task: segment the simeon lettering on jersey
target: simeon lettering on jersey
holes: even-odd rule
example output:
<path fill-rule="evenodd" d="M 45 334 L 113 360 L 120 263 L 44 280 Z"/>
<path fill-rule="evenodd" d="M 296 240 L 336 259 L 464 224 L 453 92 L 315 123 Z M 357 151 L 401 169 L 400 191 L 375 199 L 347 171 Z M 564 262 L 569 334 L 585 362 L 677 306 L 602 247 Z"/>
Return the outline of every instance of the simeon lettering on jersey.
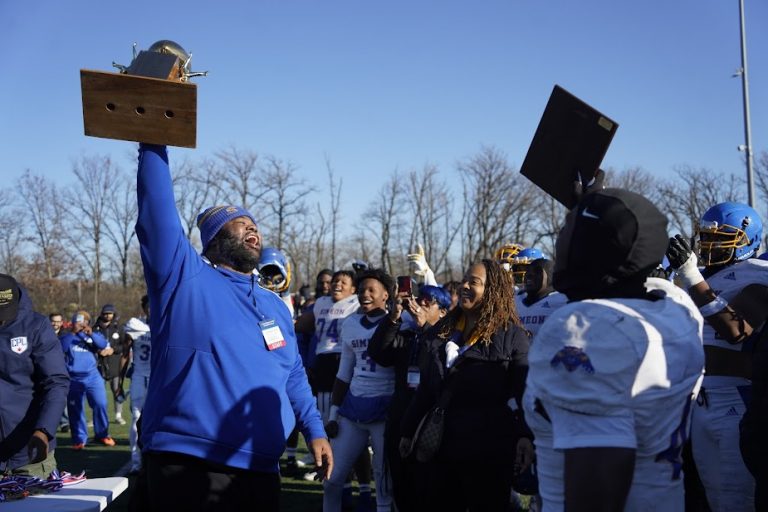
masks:
<path fill-rule="evenodd" d="M 313 313 L 315 320 L 315 335 L 318 341 L 316 351 L 316 355 L 341 352 L 341 347 L 338 343 L 339 337 L 339 331 L 342 321 L 357 311 L 359 307 L 359 304 L 357 295 L 353 295 L 334 303 L 331 296 L 324 296 L 317 299 L 313 307 Z"/>
<path fill-rule="evenodd" d="M 646 287 L 663 298 L 655 301 L 640 299 L 596 299 L 570 303 L 555 311 L 541 328 L 529 354 L 530 367 L 524 404 L 528 421 L 536 436 L 540 489 L 547 510 L 564 510 L 563 454 L 561 450 L 590 447 L 616 447 L 636 449 L 635 471 L 626 510 L 682 510 L 681 450 L 687 436 L 692 398 L 697 392 L 703 375 L 702 318 L 693 302 L 686 293 L 664 279 L 648 278 Z"/>
<path fill-rule="evenodd" d="M 357 397 L 368 397 L 391 396 L 394 391 L 394 368 L 378 366 L 368 355 L 368 344 L 373 335 L 378 324 L 386 315 L 381 315 L 376 321 L 372 321 L 364 314 L 354 314 L 345 319 L 342 325 L 342 354 L 337 378 L 350 384 L 349 392 L 347 398 L 351 394 Z"/>
<path fill-rule="evenodd" d="M 558 292 L 553 292 L 528 307 L 523 300 L 528 296 L 525 293 L 516 297 L 516 305 L 519 317 L 524 326 L 531 334 L 531 338 L 533 339 L 546 319 L 557 309 L 567 303 L 567 296 Z"/>

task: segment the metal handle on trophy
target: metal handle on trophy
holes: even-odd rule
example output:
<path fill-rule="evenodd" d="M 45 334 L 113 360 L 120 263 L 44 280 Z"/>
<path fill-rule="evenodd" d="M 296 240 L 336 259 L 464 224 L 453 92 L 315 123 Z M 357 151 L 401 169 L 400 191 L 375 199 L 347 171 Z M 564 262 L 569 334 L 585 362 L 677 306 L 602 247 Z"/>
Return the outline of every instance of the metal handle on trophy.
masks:
<path fill-rule="evenodd" d="M 188 79 L 198 76 L 206 76 L 208 72 L 197 72 L 189 70 L 193 54 L 187 52 L 178 44 L 169 40 L 161 40 L 150 46 L 148 50 L 136 52 L 136 44 L 133 45 L 133 60 L 128 66 L 113 62 L 112 65 L 121 72 L 115 73 L 81 70 L 84 129 L 86 135 L 107 138 L 185 147 L 196 147 L 196 111 L 197 89 Z"/>

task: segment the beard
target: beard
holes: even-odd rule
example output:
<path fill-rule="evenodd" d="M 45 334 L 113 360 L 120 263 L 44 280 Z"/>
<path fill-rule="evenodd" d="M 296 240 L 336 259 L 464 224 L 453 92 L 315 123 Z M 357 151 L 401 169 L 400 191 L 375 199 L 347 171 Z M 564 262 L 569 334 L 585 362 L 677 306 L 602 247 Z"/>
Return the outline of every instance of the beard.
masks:
<path fill-rule="evenodd" d="M 221 229 L 211 241 L 205 254 L 212 263 L 221 264 L 227 264 L 237 271 L 243 273 L 250 273 L 257 267 L 261 254 L 261 250 L 254 250 L 245 245 L 244 241 L 239 239 L 224 229 Z"/>

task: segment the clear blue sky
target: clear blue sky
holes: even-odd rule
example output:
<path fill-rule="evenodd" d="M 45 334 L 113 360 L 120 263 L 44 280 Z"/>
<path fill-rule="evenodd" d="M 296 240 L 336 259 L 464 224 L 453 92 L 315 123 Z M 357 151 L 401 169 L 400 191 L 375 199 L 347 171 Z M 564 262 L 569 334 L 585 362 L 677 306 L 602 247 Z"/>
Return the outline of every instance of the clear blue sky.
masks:
<path fill-rule="evenodd" d="M 741 81 L 731 76 L 740 65 L 738 0 L 591 1 L 555 0 L 458 1 L 372 0 L 179 2 L 175 1 L 0 1 L 0 174 L 5 184 L 27 168 L 70 183 L 71 161 L 83 154 L 112 154 L 127 170 L 131 144 L 83 136 L 79 69 L 110 70 L 112 60 L 128 65 L 134 40 L 142 50 L 158 39 L 172 39 L 194 53 L 194 69 L 211 71 L 208 78 L 198 78 L 198 149 L 173 151 L 172 158 L 206 156 L 231 144 L 291 160 L 307 178 L 325 187 L 324 155 L 328 155 L 344 183 L 347 216 L 359 214 L 368 199 L 394 168 L 407 169 L 433 162 L 446 171 L 487 143 L 502 149 L 519 168 L 554 83 L 561 85 L 619 122 L 620 127 L 603 165 L 619 168 L 635 165 L 662 176 L 681 164 L 743 174 L 743 156 L 735 147 L 744 142 Z M 746 0 L 753 143 L 756 153 L 768 149 L 768 2 Z"/>

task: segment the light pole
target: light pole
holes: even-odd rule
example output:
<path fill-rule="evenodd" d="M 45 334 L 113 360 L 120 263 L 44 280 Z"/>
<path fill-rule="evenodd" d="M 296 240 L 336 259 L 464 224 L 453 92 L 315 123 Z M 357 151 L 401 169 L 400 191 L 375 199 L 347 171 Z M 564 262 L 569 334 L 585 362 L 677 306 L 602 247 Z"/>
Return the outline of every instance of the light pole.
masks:
<path fill-rule="evenodd" d="M 747 176 L 748 201 L 750 206 L 755 207 L 755 197 L 753 175 L 753 156 L 751 140 L 751 130 L 749 102 L 746 43 L 745 27 L 744 4 L 744 0 L 739 0 L 740 25 L 741 47 L 741 67 L 738 72 L 741 76 L 742 81 L 743 101 L 744 118 L 745 140 L 745 145 L 740 145 L 738 149 L 744 151 L 746 156 Z"/>

